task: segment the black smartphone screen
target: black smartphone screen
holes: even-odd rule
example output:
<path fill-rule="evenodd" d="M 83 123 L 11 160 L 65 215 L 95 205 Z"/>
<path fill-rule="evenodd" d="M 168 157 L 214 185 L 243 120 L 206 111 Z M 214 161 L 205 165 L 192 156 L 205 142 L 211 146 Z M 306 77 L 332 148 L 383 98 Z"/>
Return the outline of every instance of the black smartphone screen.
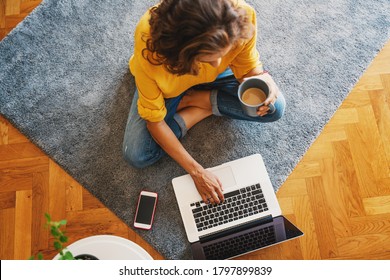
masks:
<path fill-rule="evenodd" d="M 137 215 L 135 221 L 135 222 L 143 224 L 151 224 L 155 201 L 156 201 L 156 197 L 141 195 L 141 197 L 139 203 Z"/>

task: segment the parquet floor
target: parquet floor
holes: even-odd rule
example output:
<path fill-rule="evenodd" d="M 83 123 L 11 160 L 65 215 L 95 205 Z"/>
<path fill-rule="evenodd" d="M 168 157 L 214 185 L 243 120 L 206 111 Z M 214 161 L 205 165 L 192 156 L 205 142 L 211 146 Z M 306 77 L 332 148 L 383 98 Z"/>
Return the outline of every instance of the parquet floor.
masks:
<path fill-rule="evenodd" d="M 241 259 L 390 259 L 390 40 L 372 63 L 315 142 L 277 193 L 284 214 L 302 229 L 306 234 L 301 238 L 241 257 Z M 158 253 L 122 222 L 110 211 L 15 129 L 10 123 L 0 116 L 0 259 L 25 259 L 41 250 L 46 258 L 51 258 L 56 254 L 53 250 L 48 233 L 43 226 L 44 222 L 43 213 L 48 212 L 56 219 L 68 219 L 67 231 L 71 242 L 95 234 L 113 234 L 127 238 L 141 245 L 156 259 L 162 258 Z M 41 1 L 17 0 L 0 0 L 0 40 Z"/>

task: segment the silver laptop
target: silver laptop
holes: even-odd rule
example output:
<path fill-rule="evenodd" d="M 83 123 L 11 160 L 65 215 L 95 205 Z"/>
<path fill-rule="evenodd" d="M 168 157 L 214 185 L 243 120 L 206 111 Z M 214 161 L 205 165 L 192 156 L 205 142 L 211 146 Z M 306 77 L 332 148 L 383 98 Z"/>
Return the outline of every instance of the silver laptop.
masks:
<path fill-rule="evenodd" d="M 172 182 L 187 236 L 191 246 L 194 259 L 227 259 L 231 258 L 301 236 L 303 233 L 283 216 L 261 155 L 256 154 L 236 160 L 208 169 L 218 176 L 222 183 L 224 191 L 225 201 L 219 205 L 204 204 L 190 175 L 185 175 L 174 178 Z"/>

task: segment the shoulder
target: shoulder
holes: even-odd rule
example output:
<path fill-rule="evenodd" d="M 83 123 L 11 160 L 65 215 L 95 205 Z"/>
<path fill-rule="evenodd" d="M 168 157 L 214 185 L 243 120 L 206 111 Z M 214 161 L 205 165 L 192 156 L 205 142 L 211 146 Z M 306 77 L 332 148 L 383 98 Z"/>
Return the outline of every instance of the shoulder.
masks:
<path fill-rule="evenodd" d="M 150 18 L 150 14 L 149 10 L 143 14 L 138 23 L 135 30 L 135 35 L 134 33 L 136 44 L 143 41 L 145 46 L 145 42 L 150 33 L 150 26 L 149 22 Z"/>
<path fill-rule="evenodd" d="M 254 8 L 245 1 L 243 0 L 233 0 L 233 2 L 236 6 L 241 8 L 245 10 L 249 18 L 253 23 L 256 19 L 256 12 Z"/>
<path fill-rule="evenodd" d="M 244 0 L 232 0 L 234 4 L 235 5 L 241 7 L 242 7 L 249 10 L 254 11 L 254 8 Z"/>
<path fill-rule="evenodd" d="M 146 42 L 150 35 L 150 23 L 149 25 L 150 14 L 149 10 L 143 14 L 138 23 L 135 30 L 134 37 L 134 50 L 133 54 L 130 59 L 130 68 L 133 74 L 133 75 L 140 74 L 140 71 L 147 73 L 149 72 L 151 66 L 149 62 L 143 57 L 143 52 L 147 52 L 146 47 Z"/>

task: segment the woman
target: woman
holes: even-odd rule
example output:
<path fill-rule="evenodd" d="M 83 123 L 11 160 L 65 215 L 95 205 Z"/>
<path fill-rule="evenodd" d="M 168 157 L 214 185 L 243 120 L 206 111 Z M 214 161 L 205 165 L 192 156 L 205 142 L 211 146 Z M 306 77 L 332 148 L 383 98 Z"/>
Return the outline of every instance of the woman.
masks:
<path fill-rule="evenodd" d="M 124 157 L 131 165 L 140 168 L 153 164 L 167 153 L 191 175 L 204 202 L 219 203 L 223 201 L 223 187 L 219 179 L 212 173 L 202 167 L 185 149 L 179 141 L 192 126 L 211 115 L 224 116 L 232 118 L 260 122 L 270 122 L 278 120 L 283 114 L 285 105 L 284 98 L 270 75 L 263 69 L 256 46 L 256 15 L 252 7 L 240 0 L 163 0 L 160 4 L 152 8 L 144 14 L 136 28 L 134 53 L 129 62 L 130 69 L 135 78 L 137 88 L 130 111 L 124 138 L 123 149 Z M 258 117 L 248 117 L 242 112 L 237 95 L 237 89 L 240 82 L 247 77 L 257 77 L 265 81 L 270 88 L 270 94 L 265 103 L 258 111 Z M 277 109 L 274 113 L 269 114 L 268 103 L 273 103 Z"/>

